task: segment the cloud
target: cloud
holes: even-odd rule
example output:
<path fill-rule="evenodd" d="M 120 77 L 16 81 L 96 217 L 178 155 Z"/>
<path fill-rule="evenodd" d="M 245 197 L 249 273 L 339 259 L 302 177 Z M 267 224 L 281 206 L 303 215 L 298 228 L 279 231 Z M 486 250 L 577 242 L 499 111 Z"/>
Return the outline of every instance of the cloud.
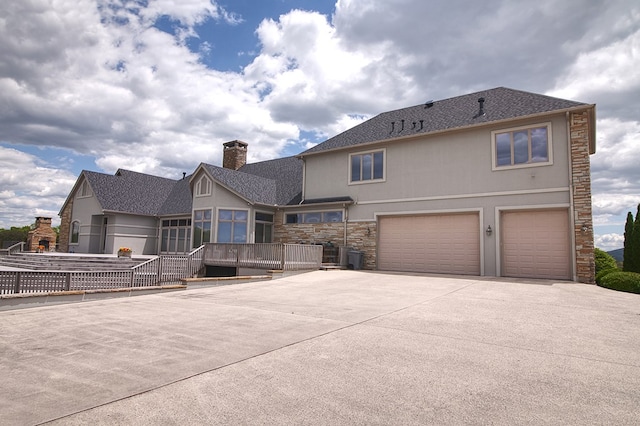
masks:
<path fill-rule="evenodd" d="M 13 226 L 23 226 L 31 223 L 36 216 L 45 216 L 53 218 L 54 224 L 59 223 L 58 214 L 59 210 L 75 182 L 76 178 L 71 173 L 42 162 L 39 158 L 14 149 L 10 149 L 0 146 L 0 170 L 4 170 L 0 175 L 0 212 L 0 228 L 9 228 Z"/>
<path fill-rule="evenodd" d="M 203 59 L 214 40 L 206 40 L 198 51 L 190 51 L 186 39 L 197 36 L 209 25 L 245 25 L 232 2 L 226 8 L 211 0 L 129 2 L 122 0 L 62 0 L 55 2 L 25 0 L 0 4 L 0 140 L 16 145 L 55 146 L 94 157 L 96 164 L 110 174 L 120 167 L 171 177 L 190 171 L 201 161 L 220 164 L 223 142 L 239 138 L 250 143 L 249 161 L 268 159 L 303 149 L 384 111 L 498 86 L 506 86 L 597 104 L 597 154 L 592 157 L 594 213 L 605 224 L 620 222 L 620 214 L 639 202 L 640 174 L 634 164 L 640 144 L 640 71 L 637 66 L 640 47 L 640 5 L 630 0 L 587 0 L 519 2 L 500 0 L 469 2 L 457 0 L 337 0 L 331 17 L 312 11 L 292 10 L 274 19 L 264 19 L 255 30 L 256 43 L 240 50 L 251 51 L 252 62 L 239 72 L 224 72 L 205 67 Z M 17 167 L 7 164 L 6 179 L 19 175 Z M 23 191 L 2 186 L 2 194 Z"/>
<path fill-rule="evenodd" d="M 595 236 L 595 240 L 594 243 L 596 247 L 601 249 L 605 251 L 609 251 L 621 248 L 624 246 L 624 235 L 620 234 L 605 234 Z"/>

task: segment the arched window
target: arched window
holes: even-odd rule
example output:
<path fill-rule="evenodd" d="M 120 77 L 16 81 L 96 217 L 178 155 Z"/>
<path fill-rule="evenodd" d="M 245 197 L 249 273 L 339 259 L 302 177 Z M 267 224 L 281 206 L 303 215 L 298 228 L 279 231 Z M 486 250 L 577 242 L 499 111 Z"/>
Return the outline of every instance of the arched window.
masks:
<path fill-rule="evenodd" d="M 71 236 L 70 243 L 75 244 L 77 244 L 79 240 L 80 224 L 78 221 L 73 221 L 71 227 Z"/>

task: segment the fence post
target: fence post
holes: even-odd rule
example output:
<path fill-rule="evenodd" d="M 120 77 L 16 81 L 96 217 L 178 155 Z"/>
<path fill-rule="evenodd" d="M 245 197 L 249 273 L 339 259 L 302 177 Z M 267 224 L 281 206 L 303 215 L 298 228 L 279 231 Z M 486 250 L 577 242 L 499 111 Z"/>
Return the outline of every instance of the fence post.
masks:
<path fill-rule="evenodd" d="M 284 271 L 285 269 L 285 252 L 286 248 L 285 244 L 281 244 L 281 265 L 280 270 Z"/>
<path fill-rule="evenodd" d="M 71 272 L 67 272 L 66 274 L 65 285 L 65 289 L 66 291 L 70 291 L 71 283 Z"/>
<path fill-rule="evenodd" d="M 16 272 L 16 277 L 14 290 L 14 294 L 16 294 L 20 293 L 20 286 L 21 276 L 21 272 L 17 271 L 19 272 Z"/>
<path fill-rule="evenodd" d="M 159 254 L 158 261 L 157 276 L 157 280 L 156 284 L 161 284 L 163 281 L 163 257 L 160 255 Z"/>

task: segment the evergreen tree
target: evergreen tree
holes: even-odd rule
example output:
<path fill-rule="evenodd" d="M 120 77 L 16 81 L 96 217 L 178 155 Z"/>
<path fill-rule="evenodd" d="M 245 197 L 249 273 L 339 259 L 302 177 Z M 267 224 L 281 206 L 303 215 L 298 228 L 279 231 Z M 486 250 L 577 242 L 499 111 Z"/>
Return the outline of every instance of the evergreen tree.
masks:
<path fill-rule="evenodd" d="M 623 266 L 623 271 L 632 272 L 640 272 L 640 205 L 639 203 L 635 219 L 635 221 L 632 213 L 628 212 L 625 228 L 624 241 Z"/>
<path fill-rule="evenodd" d="M 632 237 L 633 243 L 632 254 L 633 258 L 632 262 L 633 268 L 632 272 L 640 273 L 640 203 L 637 209 L 633 229 L 633 233 Z"/>

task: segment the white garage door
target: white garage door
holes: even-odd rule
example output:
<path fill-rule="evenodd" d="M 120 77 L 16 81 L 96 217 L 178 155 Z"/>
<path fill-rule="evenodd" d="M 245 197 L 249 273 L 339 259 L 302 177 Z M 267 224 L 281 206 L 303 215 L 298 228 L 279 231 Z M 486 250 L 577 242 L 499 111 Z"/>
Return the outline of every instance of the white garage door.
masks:
<path fill-rule="evenodd" d="M 570 244 L 568 210 L 551 210 L 547 211 L 503 212 L 501 216 L 502 251 L 502 276 L 554 279 L 571 279 Z"/>
<path fill-rule="evenodd" d="M 475 213 L 457 214 L 381 217 L 379 223 L 378 269 L 382 270 L 480 275 L 480 256 L 479 215 Z"/>

